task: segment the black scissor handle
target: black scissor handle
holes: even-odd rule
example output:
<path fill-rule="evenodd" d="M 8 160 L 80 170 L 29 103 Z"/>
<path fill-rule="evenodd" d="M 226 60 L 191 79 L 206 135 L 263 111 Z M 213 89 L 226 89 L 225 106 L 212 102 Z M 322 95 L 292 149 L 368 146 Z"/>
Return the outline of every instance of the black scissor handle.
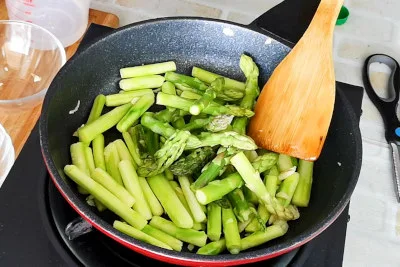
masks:
<path fill-rule="evenodd" d="M 375 54 L 368 57 L 365 62 L 363 70 L 363 80 L 366 93 L 373 103 L 377 108 L 381 115 L 384 121 L 386 130 L 386 134 L 385 135 L 388 142 L 393 141 L 400 141 L 400 123 L 398 118 L 396 114 L 396 111 L 399 99 L 400 85 L 400 68 L 399 64 L 396 60 L 389 56 L 381 54 Z M 388 89 L 390 93 L 389 98 L 381 98 L 376 92 L 371 83 L 370 76 L 370 65 L 375 62 L 382 63 L 388 66 L 391 70 L 391 74 L 389 80 Z"/>

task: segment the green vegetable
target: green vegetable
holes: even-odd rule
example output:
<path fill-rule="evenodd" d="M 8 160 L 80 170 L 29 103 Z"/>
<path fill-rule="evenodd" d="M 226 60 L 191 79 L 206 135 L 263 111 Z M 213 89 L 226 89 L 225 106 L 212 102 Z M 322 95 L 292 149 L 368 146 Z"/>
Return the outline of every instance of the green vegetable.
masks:
<path fill-rule="evenodd" d="M 64 167 L 64 171 L 69 178 L 82 187 L 86 190 L 103 204 L 110 210 L 120 217 L 132 226 L 140 230 L 147 224 L 147 220 L 138 213 L 133 210 L 127 205 L 101 185 L 88 176 L 83 172 L 73 165 L 67 165 Z"/>
<path fill-rule="evenodd" d="M 148 183 L 150 187 L 158 199 L 171 220 L 179 227 L 184 228 L 193 228 L 193 220 L 191 216 L 184 207 L 174 191 L 170 185 L 168 181 L 162 174 L 159 174 L 154 176 L 147 178 Z"/>
<path fill-rule="evenodd" d="M 209 182 L 206 186 L 196 190 L 195 193 L 197 199 L 201 204 L 205 205 L 216 200 L 220 199 L 227 194 L 237 188 L 240 188 L 243 184 L 242 177 L 237 173 L 229 175 L 225 178 L 220 180 L 216 180 Z"/>
<path fill-rule="evenodd" d="M 135 101 L 131 107 L 121 120 L 117 123 L 117 128 L 120 132 L 124 132 L 128 130 L 128 128 L 132 126 L 140 117 L 145 112 L 154 104 L 154 94 L 146 94 L 142 96 L 136 101 Z"/>
<path fill-rule="evenodd" d="M 216 241 L 214 241 L 209 243 L 202 247 L 198 249 L 197 254 L 202 255 L 217 255 L 223 252 L 226 248 L 226 242 L 224 238 L 221 239 Z"/>
<path fill-rule="evenodd" d="M 151 189 L 145 177 L 138 177 L 139 182 L 145 198 L 147 202 L 147 203 L 150 208 L 152 215 L 159 216 L 161 216 L 164 212 L 164 210 L 159 201 Z"/>
<path fill-rule="evenodd" d="M 243 92 L 245 89 L 245 84 L 242 82 L 237 81 L 208 71 L 200 68 L 198 67 L 193 67 L 192 70 L 192 76 L 204 82 L 209 84 L 219 77 L 223 77 L 225 81 L 225 83 L 224 87 L 228 89 L 238 90 Z"/>
<path fill-rule="evenodd" d="M 118 168 L 118 165 L 120 161 L 119 154 L 115 144 L 114 143 L 110 143 L 105 147 L 104 152 L 104 154 L 106 166 L 106 170 L 115 180 L 117 182 L 121 185 L 123 185 L 122 179 Z"/>
<path fill-rule="evenodd" d="M 207 213 L 208 217 L 207 224 L 207 234 L 209 239 L 213 241 L 217 241 L 220 239 L 222 230 L 222 212 L 221 208 L 222 207 L 217 204 L 212 202 L 207 205 Z"/>
<path fill-rule="evenodd" d="M 205 165 L 215 154 L 211 147 L 202 147 L 194 150 L 187 156 L 182 156 L 170 166 L 170 170 L 173 174 L 178 176 L 181 175 L 191 175 L 199 172 Z"/>
<path fill-rule="evenodd" d="M 118 165 L 121 176 L 125 187 L 130 194 L 135 197 L 136 201 L 133 205 L 133 209 L 143 216 L 147 220 L 151 219 L 152 213 L 150 208 L 146 200 L 135 169 L 131 161 L 126 160 L 122 160 Z"/>
<path fill-rule="evenodd" d="M 93 150 L 93 154 L 95 166 L 96 168 L 100 168 L 104 170 L 106 170 L 106 168 L 104 156 L 104 136 L 103 134 L 99 134 L 96 138 L 93 139 L 92 144 Z"/>
<path fill-rule="evenodd" d="M 76 166 L 82 171 L 88 175 L 90 175 L 89 168 L 86 158 L 86 154 L 85 150 L 86 146 L 81 142 L 79 142 L 72 144 L 70 147 L 70 152 L 71 156 L 72 164 Z"/>
<path fill-rule="evenodd" d="M 92 173 L 91 177 L 94 180 L 104 187 L 117 197 L 124 203 L 128 206 L 132 207 L 136 201 L 136 200 L 132 194 L 126 190 L 123 186 L 118 183 L 105 171 L 99 168 L 96 168 Z"/>
<path fill-rule="evenodd" d="M 164 76 L 158 75 L 149 75 L 147 76 L 137 77 L 125 79 L 120 80 L 119 84 L 120 88 L 126 91 L 142 89 L 151 88 L 156 88 L 161 87 L 165 80 Z"/>
<path fill-rule="evenodd" d="M 258 246 L 271 240 L 282 236 L 287 232 L 288 228 L 288 225 L 285 221 L 283 224 L 277 225 L 273 225 L 266 228 L 265 231 L 258 231 L 241 239 L 241 251 L 246 250 L 250 248 Z"/>
<path fill-rule="evenodd" d="M 224 79 L 222 78 L 217 78 L 216 80 L 212 82 L 209 88 L 207 88 L 201 98 L 197 100 L 190 106 L 189 111 L 192 115 L 199 115 L 204 109 L 204 108 L 208 107 L 211 102 L 217 97 L 217 93 L 221 91 L 224 85 Z"/>
<path fill-rule="evenodd" d="M 264 205 L 260 204 L 262 205 L 258 205 L 257 210 L 258 217 L 254 217 L 248 226 L 245 228 L 246 232 L 254 232 L 262 230 L 265 230 L 265 226 L 268 221 L 270 217 L 270 214 Z"/>
<path fill-rule="evenodd" d="M 124 104 L 129 103 L 134 99 L 138 97 L 140 97 L 147 94 L 151 94 L 154 95 L 153 91 L 150 89 L 138 89 L 140 90 L 128 91 L 127 91 L 123 93 L 113 94 L 105 96 L 105 102 L 106 106 L 110 107 L 119 106 Z"/>
<path fill-rule="evenodd" d="M 299 173 L 295 172 L 281 183 L 277 193 L 276 196 L 283 206 L 287 207 L 290 203 L 299 181 Z"/>
<path fill-rule="evenodd" d="M 293 204 L 300 207 L 307 207 L 309 203 L 311 192 L 312 183 L 313 177 L 313 170 L 314 162 L 311 161 L 299 160 L 298 172 L 299 174 L 299 181 L 293 196 L 292 201 Z"/>
<path fill-rule="evenodd" d="M 259 94 L 258 81 L 259 71 L 257 66 L 254 62 L 251 57 L 245 55 L 241 55 L 240 62 L 240 67 L 243 72 L 247 78 L 245 88 L 245 95 L 242 99 L 240 105 L 243 108 L 253 110 L 254 105 L 255 101 Z M 241 134 L 246 134 L 246 128 L 248 123 L 248 119 L 244 117 L 239 118 L 235 118 L 233 125 L 233 130 L 234 130 Z"/>
<path fill-rule="evenodd" d="M 121 120 L 131 107 L 133 105 L 129 103 L 117 107 L 93 121 L 78 129 L 78 133 L 80 141 L 85 143 L 89 143 L 96 137 L 100 134 L 110 129 L 114 126 Z"/>
<path fill-rule="evenodd" d="M 171 61 L 166 62 L 158 63 L 144 65 L 140 66 L 128 67 L 120 69 L 120 74 L 121 78 L 128 78 L 145 76 L 158 74 L 162 74 L 170 71 L 174 71 L 176 70 L 176 66 L 175 62 Z"/>
<path fill-rule="evenodd" d="M 138 145 L 135 138 L 135 141 L 130 134 L 128 133 L 130 132 L 122 132 L 122 135 L 126 145 L 136 165 L 139 166 L 143 164 L 142 159 L 140 158 Z"/>
<path fill-rule="evenodd" d="M 181 84 L 187 87 L 190 87 L 198 90 L 204 91 L 209 87 L 201 81 L 197 79 L 186 75 L 180 74 L 173 72 L 168 72 L 165 74 L 165 78 L 166 80 L 176 84 Z"/>
<path fill-rule="evenodd" d="M 231 192 L 227 195 L 227 197 L 230 202 L 237 219 L 242 222 L 246 221 L 249 219 L 251 212 L 249 205 L 247 201 L 244 196 L 243 192 L 240 188 L 236 188 Z"/>
<path fill-rule="evenodd" d="M 94 121 L 100 117 L 104 107 L 105 101 L 106 103 L 106 98 L 104 95 L 100 94 L 99 94 L 95 99 L 89 115 L 87 123 L 88 124 Z"/>
<path fill-rule="evenodd" d="M 150 225 L 146 225 L 142 230 L 143 232 L 152 237 L 164 243 L 169 246 L 174 250 L 176 251 L 180 251 L 182 250 L 183 242 L 168 234 Z"/>
<path fill-rule="evenodd" d="M 115 144 L 116 149 L 117 149 L 120 160 L 127 160 L 131 162 L 135 168 L 137 168 L 137 164 L 134 161 L 126 145 L 122 139 L 116 139 L 116 140 L 112 142 Z"/>
<path fill-rule="evenodd" d="M 222 219 L 223 231 L 226 242 L 226 246 L 228 250 L 231 254 L 237 254 L 240 252 L 241 248 L 241 240 L 237 222 L 236 218 L 232 209 L 230 208 L 222 208 Z"/>
<path fill-rule="evenodd" d="M 206 216 L 196 198 L 193 192 L 191 191 L 190 186 L 190 182 L 187 176 L 179 176 L 178 179 L 184 195 L 190 209 L 192 215 L 195 222 L 199 222 L 200 223 L 206 221 Z"/>
<path fill-rule="evenodd" d="M 275 165 L 278 159 L 278 154 L 271 152 L 258 156 L 252 163 L 253 168 L 260 173 L 262 173 L 271 168 Z"/>
<path fill-rule="evenodd" d="M 149 223 L 152 226 L 182 241 L 201 247 L 205 245 L 207 240 L 207 236 L 204 231 L 198 231 L 191 229 L 187 229 L 176 226 L 176 224 L 168 220 L 158 216 L 154 216 Z"/>
<path fill-rule="evenodd" d="M 165 81 L 162 86 L 161 88 L 162 92 L 173 95 L 176 95 L 176 89 L 173 83 L 168 81 Z"/>
<path fill-rule="evenodd" d="M 180 97 L 187 99 L 193 100 L 197 100 L 201 98 L 203 96 L 201 95 L 191 91 L 183 91 L 180 95 Z"/>
<path fill-rule="evenodd" d="M 282 172 L 283 172 L 290 170 L 293 166 L 292 161 L 290 156 L 282 154 L 279 154 L 278 163 L 277 161 L 279 171 Z"/>
<path fill-rule="evenodd" d="M 136 239 L 150 244 L 156 246 L 170 250 L 172 250 L 172 248 L 168 245 L 156 238 L 132 227 L 127 224 L 117 220 L 115 220 L 113 224 L 113 227 L 119 231 L 132 237 Z M 145 227 L 148 226 L 147 224 Z"/>

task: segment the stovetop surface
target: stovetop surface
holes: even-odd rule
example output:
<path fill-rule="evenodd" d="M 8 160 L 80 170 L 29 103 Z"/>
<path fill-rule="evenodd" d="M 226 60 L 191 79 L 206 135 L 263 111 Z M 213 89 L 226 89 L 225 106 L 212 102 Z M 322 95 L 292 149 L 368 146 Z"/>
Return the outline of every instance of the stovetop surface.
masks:
<path fill-rule="evenodd" d="M 67 224 L 79 215 L 70 207 L 55 188 L 49 178 L 42 158 L 39 141 L 38 125 L 36 125 L 7 178 L 0 190 L 0 266 L 100 266 L 141 266 L 154 263 L 158 266 L 168 266 L 166 264 L 150 259 L 128 249 L 100 233 L 95 231 L 72 241 L 68 240 L 63 230 Z M 348 206 L 337 220 L 320 235 L 305 245 L 289 253 L 273 259 L 251 265 L 261 266 L 341 266 L 342 262 L 348 217 Z M 344 92 L 352 104 L 357 114 L 361 115 L 362 88 L 340 83 L 336 85 Z M 91 25 L 82 43 L 84 44 L 112 29 L 97 25 Z"/>

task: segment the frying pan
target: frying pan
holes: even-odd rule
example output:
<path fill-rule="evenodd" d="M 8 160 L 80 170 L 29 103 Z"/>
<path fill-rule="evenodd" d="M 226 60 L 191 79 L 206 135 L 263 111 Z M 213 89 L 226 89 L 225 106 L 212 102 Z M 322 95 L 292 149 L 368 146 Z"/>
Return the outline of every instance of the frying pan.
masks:
<path fill-rule="evenodd" d="M 40 123 L 40 140 L 43 157 L 52 180 L 57 188 L 69 204 L 85 219 L 101 232 L 133 250 L 153 258 L 175 264 L 197 266 L 236 265 L 265 260 L 289 252 L 314 238 L 330 225 L 340 214 L 346 206 L 357 182 L 361 165 L 362 150 L 361 137 L 356 116 L 349 103 L 339 88 L 336 93 L 335 107 L 328 135 L 321 155 L 315 165 L 311 200 L 308 208 L 300 209 L 301 216 L 298 220 L 289 222 L 289 230 L 286 235 L 251 250 L 242 252 L 237 255 L 224 254 L 216 256 L 203 256 L 186 251 L 178 252 L 165 250 L 134 239 L 119 232 L 112 227 L 113 215 L 109 213 L 101 214 L 86 204 L 85 200 L 77 191 L 75 184 L 68 179 L 63 172 L 63 167 L 70 162 L 69 145 L 77 140 L 71 134 L 86 120 L 95 96 L 100 93 L 107 94 L 118 92 L 119 71 L 122 67 L 173 60 L 177 63 L 177 71 L 189 74 L 192 66 L 198 66 L 240 80 L 245 80 L 239 68 L 239 58 L 243 52 L 254 58 L 260 70 L 260 85 L 264 84 L 274 69 L 290 50 L 293 44 L 290 39 L 295 40 L 305 29 L 294 33 L 294 38 L 283 39 L 267 30 L 269 24 L 261 25 L 270 19 L 263 16 L 247 26 L 219 20 L 189 17 L 180 17 L 156 19 L 128 25 L 103 36 L 85 47 L 71 59 L 67 63 L 59 72 L 51 84 L 44 101 Z M 306 21 L 311 21 L 313 10 L 289 18 L 297 23 L 305 13 L 308 17 Z M 118 133 L 110 131 L 105 137 L 111 140 Z M 79 100 L 79 110 L 73 114 L 68 113 L 77 106 Z M 287 25 L 288 21 L 280 20 Z M 280 31 L 285 33 L 285 27 Z"/>

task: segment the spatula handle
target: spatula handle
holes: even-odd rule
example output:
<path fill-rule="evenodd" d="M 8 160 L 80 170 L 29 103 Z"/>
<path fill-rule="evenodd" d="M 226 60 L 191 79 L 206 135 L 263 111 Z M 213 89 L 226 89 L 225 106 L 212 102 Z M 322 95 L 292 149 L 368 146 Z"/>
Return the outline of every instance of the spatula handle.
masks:
<path fill-rule="evenodd" d="M 305 34 L 306 35 L 308 34 L 313 36 L 313 38 L 317 37 L 322 38 L 332 38 L 335 25 L 341 8 L 343 4 L 344 0 L 322 0 Z M 319 35 L 315 35 L 316 32 Z"/>

